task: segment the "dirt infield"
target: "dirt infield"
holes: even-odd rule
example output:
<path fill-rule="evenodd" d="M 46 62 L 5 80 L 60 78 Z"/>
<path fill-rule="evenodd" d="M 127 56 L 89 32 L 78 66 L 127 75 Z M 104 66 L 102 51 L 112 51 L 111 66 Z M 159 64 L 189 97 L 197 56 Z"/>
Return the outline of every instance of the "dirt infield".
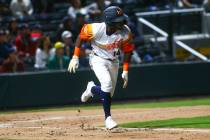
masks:
<path fill-rule="evenodd" d="M 105 139 L 108 140 L 174 140 L 210 140 L 210 129 L 127 129 L 119 128 L 109 131 L 103 129 L 104 122 L 104 118 L 103 114 L 102 109 L 92 110 L 83 110 L 76 108 L 75 110 L 65 111 L 56 111 L 44 112 L 26 113 L 4 114 L 0 114 L 0 138 L 20 139 L 29 140 L 49 140 L 58 140 L 56 139 L 63 140 L 90 140 L 88 139 L 95 140 Z M 157 120 L 174 118 L 183 117 L 192 117 L 210 115 L 210 106 L 195 106 L 193 107 L 186 107 L 166 108 L 144 109 L 114 109 L 112 112 L 113 118 L 119 123 L 129 122 L 134 121 L 140 121 Z"/>

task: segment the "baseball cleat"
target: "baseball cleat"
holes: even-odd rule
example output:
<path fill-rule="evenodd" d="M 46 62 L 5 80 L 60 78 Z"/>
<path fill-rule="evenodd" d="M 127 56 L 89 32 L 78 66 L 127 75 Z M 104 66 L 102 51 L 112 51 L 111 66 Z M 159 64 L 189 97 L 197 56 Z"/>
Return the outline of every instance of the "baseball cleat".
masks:
<path fill-rule="evenodd" d="M 86 90 L 84 91 L 81 97 L 81 101 L 83 102 L 87 102 L 87 100 L 91 97 L 93 97 L 93 94 L 91 92 L 91 88 L 96 85 L 93 83 L 95 82 L 91 81 L 89 82 L 88 82 Z"/>
<path fill-rule="evenodd" d="M 106 128 L 110 130 L 117 127 L 117 123 L 113 120 L 111 116 L 110 116 L 106 118 L 105 123 Z"/>

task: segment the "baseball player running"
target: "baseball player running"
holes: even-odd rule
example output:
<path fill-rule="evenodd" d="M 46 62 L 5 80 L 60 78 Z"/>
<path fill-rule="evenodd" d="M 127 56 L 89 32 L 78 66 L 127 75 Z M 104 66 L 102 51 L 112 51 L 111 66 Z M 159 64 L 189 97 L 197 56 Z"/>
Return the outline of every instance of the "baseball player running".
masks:
<path fill-rule="evenodd" d="M 123 13 L 122 9 L 116 6 L 112 6 L 105 9 L 103 13 L 105 22 L 99 23 L 85 24 L 76 40 L 74 54 L 69 64 L 68 71 L 75 73 L 79 65 L 80 48 L 83 41 L 91 41 L 92 51 L 89 58 L 90 65 L 101 85 L 95 85 L 93 81 L 88 82 L 86 90 L 83 93 L 81 97 L 81 101 L 85 102 L 91 97 L 98 94 L 102 102 L 105 115 L 105 125 L 107 129 L 112 129 L 117 127 L 117 123 L 112 119 L 111 114 L 110 107 L 111 109 L 112 96 L 113 96 L 117 80 L 119 64 L 118 56 L 120 51 L 124 52 L 123 70 L 122 77 L 124 81 L 123 88 L 126 88 L 128 81 L 128 68 L 133 48 L 133 46 L 129 43 L 131 39 L 131 34 L 130 30 L 128 26 L 124 24 L 127 16 Z"/>

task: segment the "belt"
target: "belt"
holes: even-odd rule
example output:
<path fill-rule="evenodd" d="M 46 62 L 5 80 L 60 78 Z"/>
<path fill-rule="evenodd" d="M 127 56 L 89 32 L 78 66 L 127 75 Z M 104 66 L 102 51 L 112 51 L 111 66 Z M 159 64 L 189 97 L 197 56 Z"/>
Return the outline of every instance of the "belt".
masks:
<path fill-rule="evenodd" d="M 104 59 L 112 62 L 116 60 L 116 59 L 104 58 L 102 59 Z M 93 54 L 96 56 L 100 57 L 101 58 L 103 58 L 99 56 L 99 55 L 94 52 Z"/>

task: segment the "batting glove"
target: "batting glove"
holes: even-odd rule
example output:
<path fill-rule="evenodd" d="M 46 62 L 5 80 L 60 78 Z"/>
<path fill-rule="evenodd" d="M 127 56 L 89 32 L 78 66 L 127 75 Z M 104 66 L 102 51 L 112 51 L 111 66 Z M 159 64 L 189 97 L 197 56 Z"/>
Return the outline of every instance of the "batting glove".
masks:
<path fill-rule="evenodd" d="M 122 76 L 123 81 L 124 80 L 123 88 L 126 88 L 128 83 L 128 71 L 123 71 Z"/>
<path fill-rule="evenodd" d="M 68 67 L 68 71 L 71 73 L 75 73 L 77 68 L 79 67 L 79 60 L 78 56 L 73 56 L 73 57 L 70 62 Z"/>

